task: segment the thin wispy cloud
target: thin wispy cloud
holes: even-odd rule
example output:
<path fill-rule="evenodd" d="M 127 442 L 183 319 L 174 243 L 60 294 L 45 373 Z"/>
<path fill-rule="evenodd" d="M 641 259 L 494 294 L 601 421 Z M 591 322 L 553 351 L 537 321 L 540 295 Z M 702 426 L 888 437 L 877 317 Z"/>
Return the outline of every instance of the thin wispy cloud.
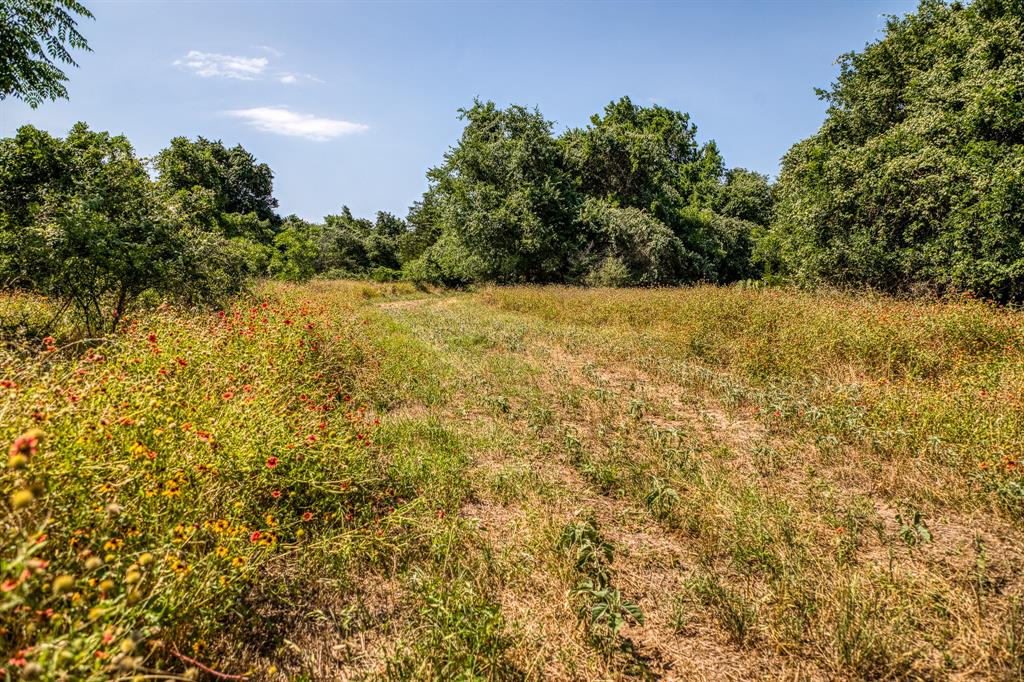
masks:
<path fill-rule="evenodd" d="M 291 85 L 305 83 L 324 83 L 324 81 L 310 74 L 271 67 L 271 59 L 264 57 L 252 57 L 191 50 L 183 57 L 174 61 L 172 64 L 205 78 L 226 78 L 251 81 L 273 80 L 283 84 Z M 257 46 L 257 49 L 263 50 L 277 58 L 284 54 L 270 46 Z"/>
<path fill-rule="evenodd" d="M 285 84 L 296 84 L 304 82 L 324 83 L 324 81 L 310 74 L 294 72 L 289 72 L 285 71 L 279 73 L 275 76 L 278 82 Z"/>
<path fill-rule="evenodd" d="M 361 133 L 369 129 L 368 125 L 342 120 L 319 117 L 314 115 L 298 113 L 284 107 L 257 107 L 248 109 L 232 110 L 225 113 L 243 121 L 248 125 L 260 131 L 276 134 L 299 137 L 317 141 L 326 141 L 346 135 Z"/>
<path fill-rule="evenodd" d="M 218 77 L 245 80 L 256 80 L 262 77 L 269 62 L 268 58 L 260 57 L 247 57 L 206 52 L 192 50 L 187 53 L 184 58 L 176 60 L 174 64 L 205 78 Z"/>

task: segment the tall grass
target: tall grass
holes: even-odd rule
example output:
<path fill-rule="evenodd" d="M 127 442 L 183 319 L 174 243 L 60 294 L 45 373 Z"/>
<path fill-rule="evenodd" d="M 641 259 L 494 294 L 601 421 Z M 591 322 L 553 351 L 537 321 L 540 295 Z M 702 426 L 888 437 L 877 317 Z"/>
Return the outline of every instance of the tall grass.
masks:
<path fill-rule="evenodd" d="M 667 361 L 682 361 L 715 374 L 707 379 L 755 403 L 786 428 L 815 427 L 820 434 L 875 451 L 875 457 L 921 468 L 925 479 L 912 493 L 925 501 L 934 500 L 969 506 L 997 507 L 1014 517 L 1024 517 L 1024 475 L 1020 462 L 1024 425 L 1024 314 L 970 299 L 941 302 L 900 301 L 878 296 L 804 292 L 792 290 L 703 287 L 642 291 L 631 290 L 523 287 L 486 289 L 478 295 L 481 301 L 499 308 L 531 315 L 556 325 L 574 325 L 603 333 L 621 358 L 642 359 L 650 369 L 665 368 Z M 955 484 L 946 489 L 939 482 Z"/>

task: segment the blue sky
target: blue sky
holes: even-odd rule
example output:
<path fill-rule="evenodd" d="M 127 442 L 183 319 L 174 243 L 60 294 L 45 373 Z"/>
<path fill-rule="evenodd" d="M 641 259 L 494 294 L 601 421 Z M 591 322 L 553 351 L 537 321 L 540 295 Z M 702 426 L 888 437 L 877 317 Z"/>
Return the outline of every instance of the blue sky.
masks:
<path fill-rule="evenodd" d="M 45 103 L 35 110 L 11 99 L 0 104 L 0 135 L 7 136 L 27 122 L 62 135 L 79 119 L 96 129 L 127 134 L 141 155 L 154 155 L 175 135 L 202 136 L 242 145 L 272 166 L 281 211 L 316 220 L 347 203 L 357 215 L 370 216 L 379 208 L 402 215 L 426 188 L 425 173 L 458 138 L 461 128 L 456 111 L 477 98 L 539 107 L 559 130 L 584 124 L 609 101 L 628 94 L 637 104 L 657 103 L 691 113 L 701 140 L 716 139 L 729 166 L 743 166 L 774 175 L 788 146 L 818 129 L 824 109 L 813 88 L 828 85 L 836 74 L 835 57 L 879 37 L 885 15 L 912 12 L 916 2 L 894 0 L 806 1 L 479 3 L 376 2 L 107 2 L 84 0 L 97 17 L 81 26 L 94 51 L 79 56 L 80 69 L 70 69 L 69 101 Z"/>

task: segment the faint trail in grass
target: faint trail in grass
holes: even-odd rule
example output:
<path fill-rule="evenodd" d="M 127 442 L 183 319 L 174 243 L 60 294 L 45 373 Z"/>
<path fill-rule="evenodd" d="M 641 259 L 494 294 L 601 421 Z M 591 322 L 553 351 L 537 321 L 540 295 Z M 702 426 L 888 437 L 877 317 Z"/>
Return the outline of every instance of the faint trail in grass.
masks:
<path fill-rule="evenodd" d="M 627 597 L 638 600 L 648 616 L 646 625 L 628 627 L 624 633 L 634 653 L 614 660 L 598 674 L 616 677 L 628 672 L 655 677 L 695 679 L 737 679 L 783 671 L 789 664 L 757 652 L 736 650 L 714 629 L 680 635 L 672 630 L 670 607 L 664 596 L 679 590 L 693 563 L 693 553 L 680 537 L 666 531 L 625 498 L 601 491 L 583 477 L 569 455 L 559 448 L 556 429 L 534 430 L 518 411 L 522 396 L 514 396 L 514 406 L 506 407 L 501 396 L 533 390 L 537 410 L 551 398 L 548 375 L 558 367 L 523 341 L 515 325 L 492 325 L 449 299 L 430 307 L 404 306 L 385 310 L 431 343 L 438 353 L 452 364 L 464 385 L 451 401 L 465 415 L 464 430 L 478 438 L 486 432 L 506 447 L 481 447 L 472 453 L 478 480 L 472 501 L 463 507 L 463 516 L 475 520 L 497 555 L 507 557 L 509 577 L 501 592 L 502 608 L 524 630 L 527 646 L 541 647 L 544 676 L 574 676 L 571 666 L 592 655 L 581 632 L 572 625 L 576 618 L 565 597 L 569 587 L 557 556 L 537 557 L 551 550 L 537 544 L 549 540 L 564 525 L 586 511 L 593 513 L 618 550 L 615 567 Z M 511 467 L 514 474 L 537 480 L 536 490 L 522 490 L 504 500 L 488 488 Z"/>

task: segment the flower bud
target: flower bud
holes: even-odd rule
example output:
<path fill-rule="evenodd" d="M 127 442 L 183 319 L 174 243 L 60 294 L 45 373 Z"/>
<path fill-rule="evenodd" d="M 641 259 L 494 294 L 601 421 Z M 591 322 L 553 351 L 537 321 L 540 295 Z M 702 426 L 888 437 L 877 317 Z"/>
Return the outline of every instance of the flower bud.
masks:
<path fill-rule="evenodd" d="M 61 575 L 54 579 L 52 586 L 55 594 L 64 594 L 74 590 L 75 578 L 70 575 Z"/>

